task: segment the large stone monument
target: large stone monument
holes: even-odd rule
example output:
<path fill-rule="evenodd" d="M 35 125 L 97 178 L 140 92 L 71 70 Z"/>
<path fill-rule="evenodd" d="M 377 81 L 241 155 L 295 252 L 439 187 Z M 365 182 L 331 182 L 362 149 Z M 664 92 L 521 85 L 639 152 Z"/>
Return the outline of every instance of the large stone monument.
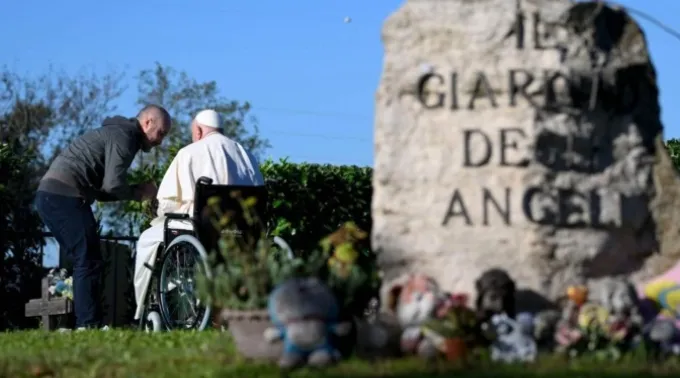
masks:
<path fill-rule="evenodd" d="M 496 266 L 508 270 L 520 287 L 553 299 L 562 294 L 567 284 L 584 283 L 595 285 L 605 276 L 628 275 L 638 282 L 667 269 L 680 258 L 680 195 L 677 175 L 663 146 L 656 76 L 641 28 L 625 11 L 596 2 L 576 3 L 563 0 L 409 0 L 385 22 L 382 35 L 385 50 L 383 71 L 376 99 L 375 158 L 372 238 L 387 280 L 408 270 L 432 274 L 448 289 L 472 292 L 474 280 L 484 270 Z"/>

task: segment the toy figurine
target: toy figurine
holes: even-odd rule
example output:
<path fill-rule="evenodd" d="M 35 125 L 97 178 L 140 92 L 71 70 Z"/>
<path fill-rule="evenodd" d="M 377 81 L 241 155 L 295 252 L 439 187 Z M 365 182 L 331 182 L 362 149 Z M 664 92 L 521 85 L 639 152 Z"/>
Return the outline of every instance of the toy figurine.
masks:
<path fill-rule="evenodd" d="M 522 362 L 531 362 L 535 361 L 537 354 L 537 346 L 531 334 L 533 320 L 529 314 L 524 313 L 517 316 L 520 321 L 513 320 L 505 314 L 498 315 L 494 315 L 491 320 L 497 336 L 491 347 L 491 357 L 493 361 L 509 363 Z"/>
<path fill-rule="evenodd" d="M 268 306 L 269 315 L 274 326 L 266 330 L 264 336 L 270 343 L 281 339 L 285 345 L 283 353 L 278 365 L 283 368 L 291 368 L 305 363 L 316 366 L 324 366 L 337 361 L 340 357 L 338 350 L 332 345 L 333 335 L 341 336 L 347 334 L 351 329 L 351 323 L 344 323 L 338 322 L 339 310 L 337 302 L 331 290 L 317 278 L 294 278 L 282 283 L 270 294 Z"/>
<path fill-rule="evenodd" d="M 383 292 L 383 303 L 389 311 L 395 314 L 402 329 L 400 344 L 402 354 L 414 354 L 428 359 L 436 357 L 439 353 L 437 347 L 431 338 L 424 337 L 422 326 L 427 322 L 447 312 L 442 309 L 462 299 L 456 296 L 452 297 L 441 290 L 437 282 L 430 277 L 420 274 L 410 274 L 400 277 L 385 288 L 388 292 Z"/>
<path fill-rule="evenodd" d="M 504 269 L 494 268 L 483 272 L 475 282 L 475 286 L 477 293 L 475 304 L 480 322 L 486 322 L 490 320 L 493 315 L 506 313 L 511 318 L 515 318 L 516 286 L 514 281 Z"/>

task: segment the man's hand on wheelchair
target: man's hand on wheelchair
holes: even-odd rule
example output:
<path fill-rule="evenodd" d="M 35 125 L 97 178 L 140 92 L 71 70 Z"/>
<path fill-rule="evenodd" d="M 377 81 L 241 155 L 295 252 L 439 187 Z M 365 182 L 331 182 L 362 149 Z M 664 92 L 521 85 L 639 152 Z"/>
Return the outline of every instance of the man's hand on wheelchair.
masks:
<path fill-rule="evenodd" d="M 156 196 L 158 189 L 154 182 L 147 182 L 145 183 L 138 184 L 135 190 L 135 198 L 140 201 L 153 200 Z"/>

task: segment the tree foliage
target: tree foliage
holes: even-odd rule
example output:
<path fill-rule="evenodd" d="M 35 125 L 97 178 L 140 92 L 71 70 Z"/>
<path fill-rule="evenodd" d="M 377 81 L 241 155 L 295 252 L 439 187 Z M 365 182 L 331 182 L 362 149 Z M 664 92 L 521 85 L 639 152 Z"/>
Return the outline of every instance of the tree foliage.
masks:
<path fill-rule="evenodd" d="M 256 155 L 263 153 L 270 145 L 268 141 L 259 136 L 257 120 L 250 112 L 250 103 L 228 99 L 222 96 L 215 81 L 200 82 L 193 78 L 186 72 L 173 69 L 157 62 L 154 68 L 142 70 L 138 77 L 138 105 L 155 104 L 161 105 L 167 109 L 173 118 L 173 128 L 167 140 L 167 145 L 185 145 L 191 142 L 191 135 L 189 131 L 189 126 L 194 115 L 202 109 L 210 108 L 215 110 L 222 115 L 222 125 L 225 135 L 233 139 L 237 140 Z M 155 149 L 152 154 L 153 158 L 150 163 L 157 165 L 166 159 L 162 149 Z"/>
<path fill-rule="evenodd" d="M 32 319 L 25 319 L 23 313 L 24 304 L 32 297 L 39 296 L 42 261 L 39 248 L 44 244 L 41 222 L 32 208 L 33 197 L 39 180 L 51 160 L 68 141 L 95 125 L 107 113 L 115 110 L 114 102 L 122 92 L 121 75 L 115 72 L 103 75 L 99 75 L 82 71 L 74 76 L 52 70 L 42 75 L 30 76 L 16 74 L 5 67 L 0 69 L 0 248 L 2 255 L 0 262 L 0 296 L 3 300 L 3 305 L 0 309 L 0 329 L 21 327 L 31 323 Z"/>
<path fill-rule="evenodd" d="M 34 164 L 44 166 L 72 139 L 86 130 L 97 126 L 106 115 L 117 110 L 116 102 L 125 89 L 123 82 L 124 74 L 116 71 L 100 74 L 84 70 L 73 75 L 50 68 L 46 73 L 37 76 L 19 75 L 5 67 L 0 70 L 0 113 L 12 115 L 11 119 L 6 117 L 0 129 L 1 141 L 18 140 L 24 148 L 36 151 Z"/>
<path fill-rule="evenodd" d="M 193 78 L 187 73 L 156 63 L 154 68 L 142 70 L 137 77 L 137 105 L 156 104 L 165 107 L 173 118 L 173 128 L 161 147 L 153 149 L 150 153 L 139 153 L 130 174 L 131 182 L 138 183 L 148 181 L 160 182 L 167 167 L 178 150 L 191 142 L 190 123 L 197 112 L 210 107 L 222 115 L 222 127 L 225 135 L 239 142 L 256 155 L 262 155 L 270 145 L 268 140 L 259 135 L 257 119 L 250 114 L 250 103 L 227 99 L 222 95 L 216 82 L 210 81 L 201 82 Z M 136 235 L 147 226 L 151 209 L 148 203 L 130 202 L 126 203 L 110 203 L 102 206 L 107 219 L 107 225 L 118 234 Z"/>
<path fill-rule="evenodd" d="M 0 296 L 3 300 L 3 304 L 0 308 L 0 330 L 10 328 L 20 327 L 26 324 L 22 311 L 25 300 L 28 294 L 35 291 L 40 285 L 40 269 L 42 262 L 39 248 L 43 243 L 40 233 L 42 226 L 40 220 L 31 208 L 33 193 L 24 190 L 35 179 L 30 162 L 34 155 L 30 154 L 28 150 L 24 149 L 16 142 L 1 142 L 0 150 L 0 249 L 3 253 L 0 262 Z M 6 121 L 11 114 L 4 116 L 2 122 Z"/>
<path fill-rule="evenodd" d="M 112 70 L 102 74 L 87 69 L 71 74 L 51 68 L 40 75 L 22 75 L 0 66 L 0 140 L 2 147 L 0 166 L 1 207 L 0 242 L 4 257 L 0 260 L 0 296 L 3 300 L 1 328 L 11 325 L 22 326 L 24 303 L 32 297 L 39 296 L 41 262 L 38 249 L 43 242 L 40 221 L 30 209 L 38 181 L 54 157 L 75 137 L 90 129 L 99 127 L 105 117 L 118 114 L 119 97 L 127 90 L 124 72 Z M 259 154 L 264 152 L 270 145 L 265 139 L 259 138 L 256 119 L 250 115 L 250 104 L 226 99 L 220 93 L 214 81 L 200 82 L 181 72 L 157 63 L 152 69 L 144 70 L 137 76 L 137 105 L 155 103 L 166 107 L 174 117 L 174 131 L 164 148 L 158 148 L 147 162 L 139 159 L 130 177 L 139 181 L 160 175 L 178 148 L 167 148 L 171 145 L 179 147 L 190 141 L 188 126 L 194 113 L 203 108 L 213 108 L 222 114 L 225 133 Z M 119 220 L 125 221 L 127 206 L 133 209 L 141 208 L 140 204 L 116 204 L 112 206 L 97 206 L 101 223 L 115 226 Z M 120 233 L 121 229 L 113 228 L 113 232 Z M 130 117 L 135 114 L 123 114 Z"/>
<path fill-rule="evenodd" d="M 673 138 L 666 141 L 665 145 L 673 164 L 676 168 L 680 169 L 680 139 Z"/>
<path fill-rule="evenodd" d="M 261 164 L 261 170 L 267 182 L 269 197 L 267 219 L 271 224 L 271 228 L 285 239 L 297 250 L 310 251 L 317 247 L 318 241 L 348 221 L 354 221 L 359 228 L 370 232 L 372 224 L 370 211 L 372 196 L 372 169 L 368 167 L 348 166 L 339 166 L 303 163 L 297 164 L 283 159 L 277 162 L 267 160 Z M 156 216 L 148 202 L 133 202 L 126 203 L 124 216 L 129 232 L 137 234 L 146 228 L 152 218 Z M 160 184 L 167 165 L 133 171 L 130 178 L 132 182 L 141 182 L 151 180 Z M 171 151 L 177 151 L 177 145 Z"/>

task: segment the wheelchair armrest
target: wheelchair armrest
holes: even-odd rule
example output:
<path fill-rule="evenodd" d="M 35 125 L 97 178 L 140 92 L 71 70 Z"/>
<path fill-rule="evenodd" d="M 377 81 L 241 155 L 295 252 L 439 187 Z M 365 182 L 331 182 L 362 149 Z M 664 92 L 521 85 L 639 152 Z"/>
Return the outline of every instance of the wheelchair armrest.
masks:
<path fill-rule="evenodd" d="M 183 220 L 190 221 L 193 227 L 195 228 L 195 225 L 194 220 L 189 214 L 183 213 L 165 213 L 164 225 L 164 229 L 168 229 L 169 222 L 173 220 Z"/>

